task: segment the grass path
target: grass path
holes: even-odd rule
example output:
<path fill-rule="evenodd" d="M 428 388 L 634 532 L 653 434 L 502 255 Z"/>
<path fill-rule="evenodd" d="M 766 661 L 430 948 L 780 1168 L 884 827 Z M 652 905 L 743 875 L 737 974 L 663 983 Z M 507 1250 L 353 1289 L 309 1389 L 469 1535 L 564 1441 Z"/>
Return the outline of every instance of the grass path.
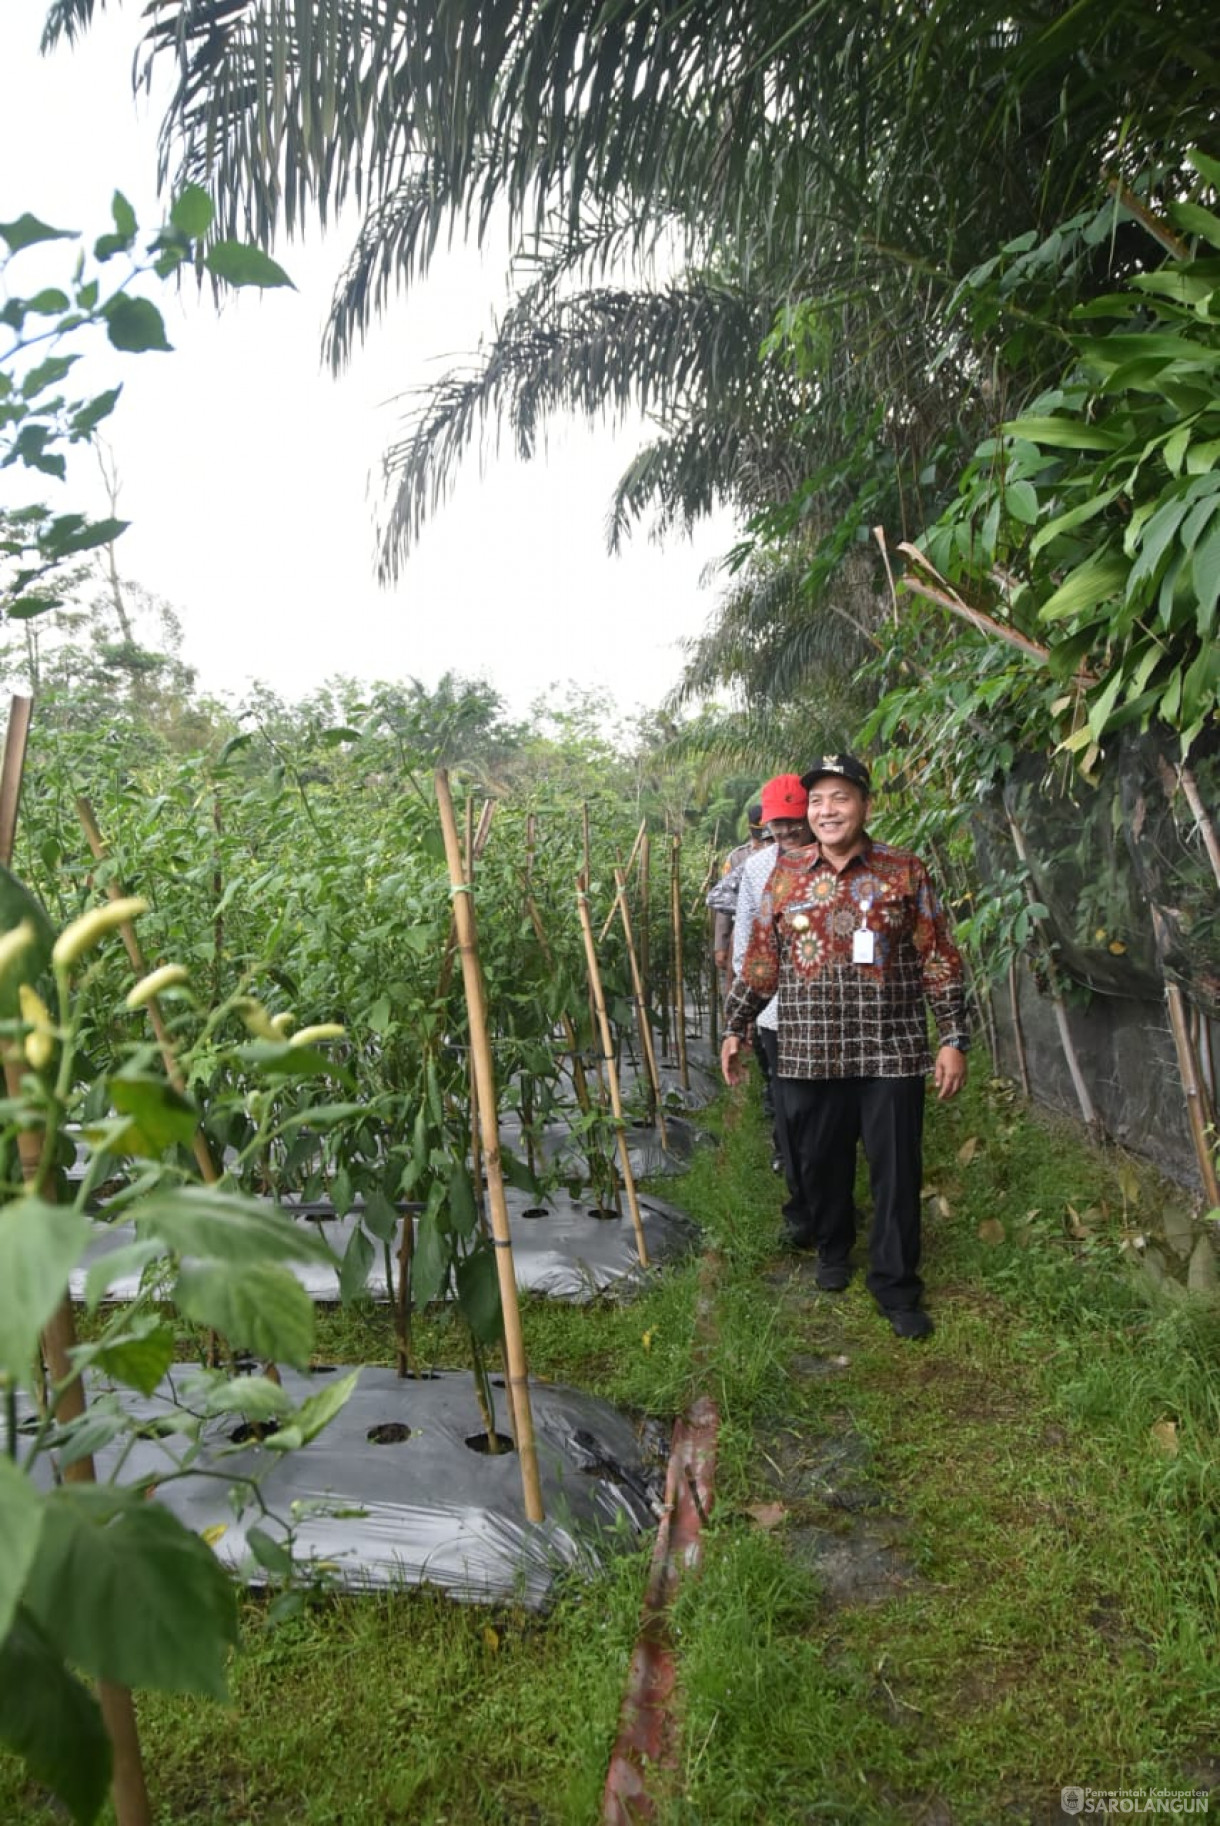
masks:
<path fill-rule="evenodd" d="M 683 1691 L 681 1771 L 661 1809 L 664 1826 L 920 1823 L 926 1826 L 1037 1826 L 1059 1818 L 1062 1784 L 1104 1789 L 1220 1787 L 1220 1662 L 1216 1654 L 1220 1471 L 1220 1321 L 1214 1296 L 1193 1296 L 1131 1268 L 1132 1253 L 1183 1262 L 1190 1242 L 1179 1196 L 1016 1107 L 1006 1087 L 981 1084 L 928 1123 L 926 1280 L 937 1333 L 922 1345 L 893 1339 L 856 1281 L 845 1296 L 820 1295 L 805 1265 L 775 1251 L 779 1197 L 759 1116 L 748 1094 L 711 1112 L 717 1143 L 663 1191 L 698 1215 L 717 1254 L 715 1335 L 699 1366 L 693 1343 L 697 1263 L 668 1273 L 637 1303 L 573 1311 L 534 1301 L 525 1310 L 531 1369 L 667 1420 L 705 1385 L 719 1401 L 723 1425 L 718 1493 L 701 1577 L 678 1602 Z M 593 1826 L 647 1566 L 647 1551 L 625 1556 L 599 1584 L 573 1589 L 547 1618 L 462 1608 L 426 1593 L 316 1601 L 274 1628 L 261 1602 L 250 1600 L 228 1708 L 149 1694 L 140 1707 L 159 1826 L 518 1826 Z M 390 1360 L 384 1315 L 325 1316 L 318 1343 L 329 1361 Z M 0 1754 L 0 1821 L 42 1826 L 58 1817 Z M 424 1342 L 439 1362 L 452 1361 L 456 1334 L 437 1324 Z"/>

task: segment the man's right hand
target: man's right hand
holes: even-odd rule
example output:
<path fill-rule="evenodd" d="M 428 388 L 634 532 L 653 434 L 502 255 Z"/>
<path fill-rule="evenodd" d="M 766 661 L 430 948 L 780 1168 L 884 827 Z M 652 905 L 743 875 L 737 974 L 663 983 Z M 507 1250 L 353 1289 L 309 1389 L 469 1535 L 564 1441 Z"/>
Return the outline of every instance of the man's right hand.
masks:
<path fill-rule="evenodd" d="M 727 1085 L 732 1087 L 744 1081 L 748 1068 L 748 1056 L 751 1049 L 748 1043 L 743 1041 L 737 1035 L 727 1034 L 722 1042 L 720 1058 L 722 1074 Z"/>

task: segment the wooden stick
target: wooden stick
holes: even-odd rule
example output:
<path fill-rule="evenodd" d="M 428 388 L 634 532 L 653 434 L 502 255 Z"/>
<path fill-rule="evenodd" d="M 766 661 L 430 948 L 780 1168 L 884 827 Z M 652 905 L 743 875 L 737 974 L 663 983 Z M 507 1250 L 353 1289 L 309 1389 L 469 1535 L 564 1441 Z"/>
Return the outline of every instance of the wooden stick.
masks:
<path fill-rule="evenodd" d="M 674 983 L 677 1048 L 680 1082 L 684 1090 L 689 1090 L 690 1082 L 686 1038 L 686 1023 L 680 868 L 681 864 L 681 836 L 675 833 L 672 839 L 671 860 L 671 885 L 674 955 Z"/>
<path fill-rule="evenodd" d="M 535 813 L 531 811 L 526 818 L 525 877 L 527 889 L 531 881 L 535 854 L 537 825 Z"/>
<path fill-rule="evenodd" d="M 10 711 L 0 772 L 0 855 L 5 867 L 11 867 L 23 777 L 25 754 L 34 703 L 31 697 L 15 695 L 10 699 Z"/>
<path fill-rule="evenodd" d="M 710 907 L 707 911 L 708 933 L 708 948 L 707 953 L 710 969 L 709 1014 L 710 1042 L 713 1054 L 719 1054 L 719 1021 L 721 986 L 714 953 L 715 915 Z"/>
<path fill-rule="evenodd" d="M 617 1133 L 621 1173 L 634 1230 L 640 1263 L 646 1267 L 649 1262 L 629 1150 L 618 1077 L 594 940 L 587 892 L 582 883 L 577 883 L 577 901 L 585 948 L 590 987 L 593 996 Z"/>
<path fill-rule="evenodd" d="M 1220 1204 L 1220 1191 L 1199 1077 L 1197 1058 L 1190 1038 L 1182 991 L 1166 974 L 1166 960 L 1170 945 L 1170 931 L 1163 909 L 1152 903 L 1151 913 L 1157 950 L 1164 980 L 1165 997 L 1194 1148 L 1206 1199 L 1211 1209 Z"/>
<path fill-rule="evenodd" d="M 1204 842 L 1216 881 L 1220 887 L 1220 839 L 1200 793 L 1195 775 L 1191 769 L 1183 765 L 1178 771 L 1178 778 Z"/>
<path fill-rule="evenodd" d="M 1020 1014 L 1016 962 L 1015 957 L 1009 961 L 1008 974 L 1008 984 L 1014 1040 L 1020 1079 L 1024 1096 L 1028 1100 L 1031 1095 L 1031 1089 L 1023 1030 Z"/>
<path fill-rule="evenodd" d="M 586 890 L 591 886 L 591 846 L 589 805 L 586 800 L 582 805 L 583 884 Z"/>
<path fill-rule="evenodd" d="M 627 899 L 624 870 L 616 868 L 614 872 L 617 891 L 617 905 L 621 916 L 632 981 L 638 1032 L 649 1084 L 649 1120 L 657 1123 L 663 1149 L 668 1147 L 669 1141 L 661 1099 L 661 1088 L 652 1036 L 645 1003 Z"/>
<path fill-rule="evenodd" d="M 1053 1009 L 1061 1045 L 1075 1091 L 1083 1120 L 1094 1136 L 1100 1138 L 1102 1127 L 1081 1069 L 1070 1027 L 1049 937 L 1042 918 L 1039 914 L 1035 919 L 1047 972 Z M 1023 834 L 1012 813 L 1005 808 L 1009 826 L 1018 857 L 1026 871 L 1024 886 L 1027 900 L 1031 906 L 1038 904 L 1031 876 L 1028 851 Z"/>
<path fill-rule="evenodd" d="M 118 1826 L 151 1826 L 152 1818 L 142 1761 L 133 1695 L 127 1687 L 99 1680 L 99 1703 L 112 1750 L 112 1789 Z M 52 1382 L 58 1387 L 54 1417 L 65 1424 L 83 1416 L 87 1406 L 80 1372 L 74 1370 L 71 1354 L 77 1344 L 74 1313 L 67 1291 L 42 1334 L 42 1350 Z M 0 861 L 7 868 L 11 863 L 33 700 L 17 698 L 13 702 L 0 775 Z M 42 1175 L 42 1142 L 34 1129 L 18 1130 L 18 1149 L 26 1182 L 45 1203 L 55 1203 L 55 1178 Z M 93 1455 L 85 1454 L 63 1469 L 67 1482 L 96 1483 Z M 8 1097 L 18 1101 L 22 1092 L 22 1071 L 14 1058 L 5 1057 L 4 1074 Z"/>
<path fill-rule="evenodd" d="M 447 773 L 439 768 L 435 782 L 451 886 L 479 1094 L 481 1132 L 505 1336 L 507 1375 L 517 1427 L 524 1503 L 527 1519 L 540 1523 L 544 1518 L 540 1476 L 501 1162 L 494 1069 L 487 1024 L 485 994 L 479 961 L 471 884 L 465 880 L 457 828 Z"/>
<path fill-rule="evenodd" d="M 642 821 L 639 828 L 626 864 L 623 870 L 625 880 L 629 882 L 635 862 L 641 846 L 646 829 L 646 821 Z M 618 905 L 617 900 L 612 905 L 598 937 L 598 944 L 603 944 L 615 917 Z"/>

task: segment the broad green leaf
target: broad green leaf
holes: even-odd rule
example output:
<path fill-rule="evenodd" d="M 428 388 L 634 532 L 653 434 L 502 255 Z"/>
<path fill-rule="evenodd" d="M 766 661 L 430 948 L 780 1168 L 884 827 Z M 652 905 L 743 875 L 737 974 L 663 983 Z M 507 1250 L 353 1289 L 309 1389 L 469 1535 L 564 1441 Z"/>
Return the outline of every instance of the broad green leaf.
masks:
<path fill-rule="evenodd" d="M 15 1615 L 28 1572 L 34 1561 L 43 1524 L 44 1498 L 27 1476 L 5 1455 L 0 1455 L 0 1540 L 4 1543 L 0 1556 L 0 1641 L 7 1635 Z"/>
<path fill-rule="evenodd" d="M 102 308 L 110 342 L 117 349 L 127 352 L 166 351 L 171 349 L 160 312 L 149 300 L 120 293 L 110 299 Z"/>
<path fill-rule="evenodd" d="M 73 1675 L 26 1607 L 21 1607 L 6 1638 L 0 1639 L 0 1739 L 22 1759 L 31 1776 L 53 1792 L 78 1826 L 92 1826 L 106 1798 L 111 1778 L 111 1748 L 96 1700 L 82 1682 Z"/>
<path fill-rule="evenodd" d="M 1126 562 L 1112 553 L 1101 553 L 1087 560 L 1073 570 L 1065 581 L 1052 595 L 1038 613 L 1041 621 L 1061 620 L 1085 610 L 1121 593 L 1129 570 Z"/>
<path fill-rule="evenodd" d="M 1064 417 L 1025 417 L 1003 424 L 1002 429 L 1005 433 L 1026 438 L 1040 445 L 1054 447 L 1105 450 L 1120 449 L 1123 441 L 1120 434 L 1103 426 L 1089 425 L 1080 420 Z"/>
<path fill-rule="evenodd" d="M 280 266 L 258 248 L 231 241 L 221 241 L 212 245 L 206 253 L 204 263 L 209 273 L 235 287 L 255 286 L 260 288 L 287 287 L 294 289 L 292 281 Z"/>
<path fill-rule="evenodd" d="M 393 1203 L 379 1189 L 375 1188 L 366 1194 L 363 1222 L 370 1233 L 383 1243 L 392 1243 L 398 1236 L 399 1214 Z"/>
<path fill-rule="evenodd" d="M 235 1193 L 199 1186 L 160 1188 L 130 1210 L 142 1235 L 155 1235 L 182 1256 L 209 1259 L 241 1266 L 270 1261 L 334 1261 L 333 1253 L 314 1226 L 296 1223 L 274 1207 Z"/>
<path fill-rule="evenodd" d="M 165 1255 L 166 1245 L 154 1239 L 147 1239 L 123 1245 L 109 1252 L 92 1263 L 86 1275 L 85 1300 L 87 1311 L 93 1312 L 104 1298 L 109 1286 L 133 1273 L 141 1273 L 148 1263 Z"/>
<path fill-rule="evenodd" d="M 1025 480 L 1018 480 L 1005 487 L 1004 494 L 1005 507 L 1012 518 L 1023 524 L 1032 525 L 1036 523 L 1038 515 L 1038 499 L 1037 494 L 1031 483 Z"/>
<path fill-rule="evenodd" d="M 420 1218 L 412 1263 L 412 1292 L 414 1305 L 420 1310 L 441 1294 L 447 1282 L 450 1253 L 449 1242 L 435 1217 L 429 1219 L 426 1212 Z"/>
<path fill-rule="evenodd" d="M 352 1232 L 343 1259 L 339 1281 L 340 1299 L 345 1306 L 367 1292 L 368 1275 L 374 1260 L 374 1249 L 371 1240 L 361 1227 L 357 1226 Z"/>
<path fill-rule="evenodd" d="M 1167 501 L 1155 512 L 1144 528 L 1134 560 L 1126 581 L 1126 596 L 1131 600 L 1141 583 L 1154 575 L 1161 560 L 1175 536 L 1189 508 L 1189 502 L 1179 498 Z"/>
<path fill-rule="evenodd" d="M 327 1382 L 324 1387 L 301 1403 L 287 1425 L 268 1437 L 265 1443 L 269 1450 L 280 1452 L 296 1449 L 316 1437 L 347 1403 L 359 1382 L 360 1372 L 357 1368 L 333 1382 Z"/>
<path fill-rule="evenodd" d="M 0 223 L 0 235 L 13 253 L 40 242 L 56 239 L 76 239 L 75 231 L 58 230 L 49 226 L 28 212 L 10 223 Z"/>
<path fill-rule="evenodd" d="M 42 1628 L 67 1659 L 91 1675 L 134 1688 L 201 1693 L 221 1700 L 226 1697 L 225 1657 L 238 1636 L 234 1590 L 208 1547 L 161 1505 L 133 1492 L 76 1483 L 50 1493 L 38 1552 L 28 1583 L 27 1603 Z"/>
<path fill-rule="evenodd" d="M 113 195 L 111 209 L 117 232 L 129 243 L 134 237 L 138 226 L 134 210 L 122 192 L 116 190 Z"/>
<path fill-rule="evenodd" d="M 1122 491 L 1118 485 L 1056 516 L 1044 525 L 1031 541 L 1030 548 L 1031 557 L 1035 556 L 1057 537 L 1085 523 L 1109 506 Z"/>
<path fill-rule="evenodd" d="M 1214 247 L 1220 248 L 1220 219 L 1210 211 L 1195 203 L 1171 201 L 1168 205 L 1168 213 L 1176 225 L 1190 234 L 1198 236 Z"/>
<path fill-rule="evenodd" d="M 173 1363 L 175 1355 L 175 1333 L 171 1326 L 152 1320 L 147 1326 L 100 1349 L 94 1359 L 98 1366 L 111 1378 L 146 1395 L 152 1394 Z"/>
<path fill-rule="evenodd" d="M 223 1376 L 208 1391 L 204 1402 L 208 1414 L 236 1413 L 252 1421 L 264 1421 L 283 1416 L 291 1411 L 292 1402 L 281 1386 L 265 1376 Z"/>
<path fill-rule="evenodd" d="M 82 523 L 68 531 L 60 530 L 54 523 L 40 541 L 40 547 L 45 555 L 58 561 L 68 556 L 82 553 L 112 542 L 127 529 L 129 522 L 111 518 L 102 521 Z"/>
<path fill-rule="evenodd" d="M 308 1362 L 316 1333 L 313 1299 L 289 1269 L 276 1263 L 258 1262 L 240 1267 L 211 1260 L 185 1264 L 171 1294 L 178 1311 L 196 1324 L 216 1330 L 229 1344 L 265 1358 L 281 1359 L 303 1368 Z"/>
<path fill-rule="evenodd" d="M 0 1367 L 20 1383 L 28 1377 L 42 1329 L 66 1294 L 70 1274 L 89 1241 L 90 1225 L 84 1214 L 25 1194 L 0 1208 Z"/>
<path fill-rule="evenodd" d="M 112 413 L 122 390 L 117 387 L 100 394 L 74 414 L 71 423 L 72 438 L 79 439 L 89 436 L 96 426 Z"/>
<path fill-rule="evenodd" d="M 246 1532 L 246 1542 L 257 1564 L 276 1577 L 291 1578 L 295 1570 L 291 1552 L 261 1528 L 251 1527 Z"/>
<path fill-rule="evenodd" d="M 1186 162 L 1194 169 L 1215 189 L 1220 189 L 1220 160 L 1203 153 L 1197 148 L 1191 148 L 1185 154 Z"/>
<path fill-rule="evenodd" d="M 1192 556 L 1192 580 L 1197 598 L 1197 628 L 1201 637 L 1206 637 L 1211 630 L 1211 623 L 1217 600 L 1220 595 L 1220 525 L 1213 520 L 1209 531 L 1198 543 Z"/>
<path fill-rule="evenodd" d="M 448 1183 L 447 1198 L 450 1222 L 453 1232 L 463 1238 L 468 1238 L 474 1234 L 478 1226 L 479 1214 L 469 1173 L 464 1162 L 455 1161 Z"/>
<path fill-rule="evenodd" d="M 129 1119 L 121 1133 L 110 1145 L 118 1151 L 128 1152 L 144 1158 L 157 1159 L 170 1147 L 190 1145 L 199 1126 L 199 1114 L 195 1107 L 165 1080 L 152 1075 L 129 1072 L 109 1078 L 108 1086 L 115 1108 Z"/>
<path fill-rule="evenodd" d="M 213 205 L 206 191 L 198 185 L 188 185 L 174 201 L 170 210 L 170 220 L 174 228 L 195 241 L 205 235 L 211 226 L 214 214 Z"/>
<path fill-rule="evenodd" d="M 473 1335 L 480 1343 L 491 1344 L 498 1340 L 502 1327 L 502 1319 L 498 1275 L 492 1246 L 488 1244 L 458 1261 L 456 1267 L 457 1293 L 462 1312 Z"/>

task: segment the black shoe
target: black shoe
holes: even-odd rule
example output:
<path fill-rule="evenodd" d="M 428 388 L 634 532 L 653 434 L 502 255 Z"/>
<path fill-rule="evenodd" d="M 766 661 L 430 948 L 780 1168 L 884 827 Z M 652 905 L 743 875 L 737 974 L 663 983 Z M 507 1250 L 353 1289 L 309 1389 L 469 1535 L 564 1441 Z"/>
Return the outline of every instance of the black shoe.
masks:
<path fill-rule="evenodd" d="M 920 1308 L 907 1308 L 903 1309 L 884 1309 L 884 1315 L 888 1320 L 896 1336 L 915 1341 L 929 1336 L 934 1330 L 933 1322 L 928 1314 Z"/>
<path fill-rule="evenodd" d="M 811 1238 L 807 1238 L 792 1230 L 785 1224 L 781 1229 L 776 1245 L 784 1251 L 802 1254 L 812 1253 L 816 1248 L 816 1244 Z"/>
<path fill-rule="evenodd" d="M 846 1261 L 827 1261 L 819 1258 L 814 1278 L 819 1289 L 828 1292 L 842 1292 L 848 1287 L 852 1272 L 850 1263 Z"/>

